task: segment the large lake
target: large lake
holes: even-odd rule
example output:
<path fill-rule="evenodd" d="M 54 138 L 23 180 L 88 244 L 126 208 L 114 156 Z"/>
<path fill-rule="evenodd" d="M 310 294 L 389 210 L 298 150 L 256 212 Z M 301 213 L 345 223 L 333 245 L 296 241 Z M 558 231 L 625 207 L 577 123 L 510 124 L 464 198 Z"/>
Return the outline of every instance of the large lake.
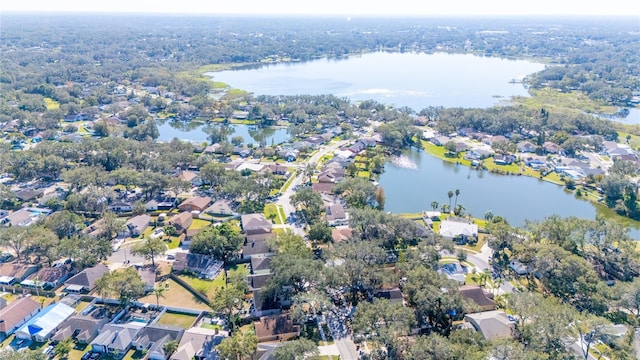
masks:
<path fill-rule="evenodd" d="M 301 63 L 283 63 L 247 69 L 206 73 L 216 81 L 224 82 L 235 88 L 246 90 L 258 95 L 332 94 L 354 100 L 372 99 L 389 105 L 408 106 L 417 111 L 430 106 L 459 107 L 490 107 L 512 96 L 529 96 L 523 85 L 511 81 L 544 69 L 544 65 L 522 60 L 511 60 L 462 54 L 393 53 L 379 52 L 339 59 L 324 59 Z"/>
<path fill-rule="evenodd" d="M 499 175 L 444 161 L 419 150 L 403 152 L 418 167 L 415 169 L 398 166 L 391 162 L 385 164 L 385 171 L 378 181 L 384 189 L 386 197 L 385 210 L 395 213 L 413 213 L 431 209 L 431 203 L 436 200 L 440 205 L 449 204 L 448 191 L 461 190 L 457 202 L 465 208 L 465 212 L 482 219 L 486 212 L 490 211 L 507 219 L 511 225 L 520 226 L 527 220 L 540 220 L 554 214 L 564 217 L 573 216 L 590 219 L 595 219 L 597 213 L 607 211 L 602 205 L 597 207 L 588 201 L 578 198 L 572 193 L 566 191 L 560 186 L 526 176 L 511 176 Z M 630 234 L 636 239 L 640 239 L 640 230 L 631 228 Z M 455 201 L 455 195 L 451 200 L 452 208 Z"/>

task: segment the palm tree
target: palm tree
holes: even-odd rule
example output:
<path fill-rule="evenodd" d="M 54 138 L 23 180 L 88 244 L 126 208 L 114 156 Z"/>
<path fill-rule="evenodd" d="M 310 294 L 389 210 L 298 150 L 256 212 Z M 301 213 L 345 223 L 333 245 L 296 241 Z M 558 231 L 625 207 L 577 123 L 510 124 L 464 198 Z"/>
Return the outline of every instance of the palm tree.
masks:
<path fill-rule="evenodd" d="M 156 288 L 154 288 L 153 292 L 156 298 L 156 301 L 157 309 L 159 309 L 159 299 L 160 297 L 164 298 L 164 293 L 166 290 L 166 288 L 162 286 Z M 175 352 L 175 349 L 174 350 Z"/>
<path fill-rule="evenodd" d="M 431 204 L 432 209 L 435 211 L 438 209 L 439 205 L 440 204 L 436 201 L 432 201 Z"/>
<path fill-rule="evenodd" d="M 451 209 L 451 199 L 453 198 L 454 194 L 454 192 L 450 190 L 447 194 L 449 199 L 449 209 Z"/>
<path fill-rule="evenodd" d="M 39 291 L 40 287 L 42 284 L 38 277 L 37 276 L 33 279 L 33 283 L 36 290 L 36 293 L 38 297 L 40 296 Z"/>
<path fill-rule="evenodd" d="M 176 340 L 171 340 L 163 345 L 163 349 L 167 355 L 167 358 L 177 350 L 179 344 L 178 343 Z"/>
<path fill-rule="evenodd" d="M 455 191 L 455 197 L 454 208 L 457 204 L 457 200 L 460 193 L 460 191 L 461 190 L 457 189 Z"/>
<path fill-rule="evenodd" d="M 491 210 L 487 210 L 489 211 L 485 212 L 484 217 L 487 222 L 489 222 L 493 219 L 494 215 Z"/>

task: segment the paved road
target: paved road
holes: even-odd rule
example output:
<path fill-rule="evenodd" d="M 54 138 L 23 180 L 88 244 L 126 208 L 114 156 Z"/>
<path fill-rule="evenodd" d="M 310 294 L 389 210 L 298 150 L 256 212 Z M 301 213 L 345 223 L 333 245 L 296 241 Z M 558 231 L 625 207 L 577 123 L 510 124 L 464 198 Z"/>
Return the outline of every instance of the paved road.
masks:
<path fill-rule="evenodd" d="M 359 358 L 356 348 L 355 344 L 353 342 L 350 337 L 334 340 L 340 354 L 340 360 L 358 360 Z"/>
<path fill-rule="evenodd" d="M 277 202 L 283 209 L 286 216 L 295 211 L 295 207 L 291 203 L 291 197 L 294 193 L 294 187 L 301 184 L 304 176 L 302 172 L 296 176 L 289 186 L 280 196 Z M 348 141 L 342 141 L 322 147 L 319 151 L 314 154 L 306 161 L 298 165 L 298 168 L 303 169 L 305 168 L 307 164 L 316 163 L 325 155 L 334 151 L 340 147 L 345 145 Z M 301 236 L 305 235 L 304 228 L 293 226 L 295 227 L 290 227 L 294 233 Z"/>
<path fill-rule="evenodd" d="M 491 267 L 488 262 L 491 257 L 493 252 L 486 243 L 484 244 L 480 253 L 473 253 L 467 252 L 467 258 L 468 262 L 472 263 L 481 271 L 487 269 L 491 270 Z M 514 291 L 514 288 L 512 284 L 508 282 L 504 282 L 500 287 L 500 293 L 510 293 Z"/>

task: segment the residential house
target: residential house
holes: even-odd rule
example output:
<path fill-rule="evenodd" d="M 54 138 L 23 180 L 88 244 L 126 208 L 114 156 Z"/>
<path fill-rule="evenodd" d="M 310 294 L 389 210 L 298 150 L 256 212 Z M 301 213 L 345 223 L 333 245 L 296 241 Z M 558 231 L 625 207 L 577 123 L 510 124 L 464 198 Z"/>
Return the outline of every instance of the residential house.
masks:
<path fill-rule="evenodd" d="M 195 237 L 196 235 L 204 230 L 203 228 L 190 228 L 186 230 L 185 237 L 184 237 L 181 242 L 181 246 L 184 247 L 189 247 L 191 243 L 191 242 Z"/>
<path fill-rule="evenodd" d="M 262 170 L 264 171 L 268 171 L 273 174 L 276 175 L 285 175 L 288 173 L 288 169 L 283 165 L 277 164 L 270 164 L 272 165 L 268 165 Z"/>
<path fill-rule="evenodd" d="M 431 142 L 435 145 L 439 146 L 443 146 L 450 141 L 452 139 L 446 136 L 437 136 L 431 138 Z"/>
<path fill-rule="evenodd" d="M 172 209 L 175 205 L 175 199 L 167 198 L 163 198 L 165 199 L 153 199 L 148 201 L 145 205 L 145 209 L 148 211 L 167 211 Z"/>
<path fill-rule="evenodd" d="M 27 321 L 34 317 L 41 309 L 41 305 L 30 297 L 22 297 L 11 302 L 5 307 L 0 310 L 0 339 L 3 339 L 11 335 Z"/>
<path fill-rule="evenodd" d="M 252 172 L 262 172 L 264 168 L 265 170 L 265 165 L 257 163 L 244 162 L 235 168 L 236 171 L 241 172 L 251 171 Z"/>
<path fill-rule="evenodd" d="M 335 185 L 335 183 L 331 182 L 318 182 L 312 184 L 312 189 L 317 192 L 323 194 L 331 194 Z"/>
<path fill-rule="evenodd" d="M 458 242 L 465 243 L 470 238 L 477 238 L 478 234 L 478 225 L 468 220 L 460 218 L 450 218 L 441 222 L 439 231 L 441 236 L 451 239 Z"/>
<path fill-rule="evenodd" d="M 275 239 L 277 235 L 276 233 L 271 232 L 269 233 L 259 233 L 255 234 L 245 235 L 245 244 L 248 244 L 256 242 L 261 242 L 268 241 L 272 239 Z"/>
<path fill-rule="evenodd" d="M 271 256 L 263 255 L 258 256 L 252 256 L 250 262 L 251 268 L 251 274 L 263 274 L 271 272 Z"/>
<path fill-rule="evenodd" d="M 182 212 L 176 215 L 175 215 L 168 220 L 168 224 L 174 226 L 174 227 L 178 233 L 182 233 L 186 231 L 193 222 L 193 218 L 191 212 Z"/>
<path fill-rule="evenodd" d="M 214 215 L 221 215 L 225 216 L 234 214 L 233 210 L 231 208 L 230 201 L 222 199 L 218 200 L 205 210 L 206 213 Z"/>
<path fill-rule="evenodd" d="M 268 272 L 266 273 L 256 274 L 247 276 L 247 281 L 249 288 L 250 291 L 254 291 L 262 288 L 266 286 L 267 285 L 269 280 L 271 279 L 272 275 L 272 274 Z"/>
<path fill-rule="evenodd" d="M 403 302 L 403 295 L 400 289 L 398 288 L 392 288 L 394 289 L 377 290 L 373 296 L 376 298 L 385 299 L 389 300 L 390 303 L 398 303 L 402 304 Z"/>
<path fill-rule="evenodd" d="M 465 315 L 465 320 L 473 325 L 476 331 L 480 332 L 486 340 L 494 340 L 504 338 L 512 338 L 513 322 L 509 320 L 508 316 L 505 312 L 497 310 L 483 312 L 470 314 Z"/>
<path fill-rule="evenodd" d="M 30 202 L 35 200 L 44 193 L 44 190 L 40 189 L 24 189 L 16 191 L 15 190 L 14 194 L 20 201 L 25 202 Z"/>
<path fill-rule="evenodd" d="M 362 142 L 358 141 L 355 142 L 355 143 L 348 147 L 343 150 L 346 150 L 351 152 L 354 154 L 358 154 L 363 151 L 366 147 Z"/>
<path fill-rule="evenodd" d="M 537 148 L 537 146 L 529 141 L 524 140 L 526 141 L 522 141 L 517 144 L 517 148 L 518 152 L 525 153 L 535 153 Z"/>
<path fill-rule="evenodd" d="M 6 277 L 5 281 L 8 282 L 8 278 L 11 278 L 13 282 L 18 283 L 26 279 L 30 275 L 38 271 L 37 265 L 24 263 L 15 261 L 11 263 L 4 263 L 0 264 L 0 276 Z"/>
<path fill-rule="evenodd" d="M 459 263 L 447 263 L 440 266 L 439 272 L 443 274 L 448 278 L 456 281 L 460 284 L 465 284 L 466 278 L 465 279 L 466 272 Z"/>
<path fill-rule="evenodd" d="M 491 146 L 492 145 L 499 142 L 507 142 L 509 141 L 505 136 L 499 135 L 495 135 L 497 136 L 488 136 L 483 139 L 483 143 L 484 143 Z"/>
<path fill-rule="evenodd" d="M 241 216 L 241 225 L 243 230 L 246 235 L 271 233 L 273 225 L 271 221 L 267 220 L 262 213 L 255 213 L 253 214 L 246 214 Z"/>
<path fill-rule="evenodd" d="M 126 354 L 137 335 L 141 330 L 141 326 L 134 326 L 130 324 L 109 324 L 104 325 L 97 337 L 90 343 L 93 352 L 112 354 L 111 355 L 115 358 L 122 358 Z"/>
<path fill-rule="evenodd" d="M 169 355 L 164 349 L 165 344 L 174 341 L 179 342 L 183 335 L 186 329 L 175 326 L 157 324 L 153 324 L 145 327 L 137 334 L 136 339 L 132 342 L 132 346 L 139 351 L 146 351 L 149 360 L 167 360 Z"/>
<path fill-rule="evenodd" d="M 519 276 L 523 276 L 527 275 L 531 272 L 530 271 L 529 267 L 525 264 L 516 259 L 511 261 L 509 267 Z"/>
<path fill-rule="evenodd" d="M 98 264 L 92 267 L 87 268 L 65 281 L 65 291 L 69 293 L 80 293 L 87 294 L 93 290 L 98 279 L 99 279 L 105 274 L 109 272 L 109 268 L 105 265 L 101 264 Z"/>
<path fill-rule="evenodd" d="M 179 180 L 190 183 L 194 186 L 200 186 L 204 183 L 203 182 L 197 173 L 191 171 L 185 170 L 178 172 L 175 177 Z"/>
<path fill-rule="evenodd" d="M 105 220 L 101 218 L 101 219 L 98 220 L 92 223 L 88 226 L 82 230 L 82 233 L 87 235 L 92 238 L 96 238 L 102 234 L 103 233 L 103 229 L 105 225 Z"/>
<path fill-rule="evenodd" d="M 124 212 L 128 212 L 132 211 L 133 207 L 132 203 L 121 201 L 116 201 L 108 206 L 108 209 L 116 213 Z"/>
<path fill-rule="evenodd" d="M 563 150 L 559 145 L 548 141 L 543 143 L 542 147 L 546 154 L 558 154 L 562 152 Z"/>
<path fill-rule="evenodd" d="M 280 314 L 282 315 L 277 315 L 265 317 L 261 317 L 259 321 L 254 321 L 255 333 L 259 342 L 278 341 L 286 341 L 292 338 L 298 337 L 300 334 L 300 325 L 294 325 L 292 321 L 287 314 Z"/>
<path fill-rule="evenodd" d="M 146 229 L 149 225 L 151 221 L 151 216 L 144 214 L 138 215 L 133 217 L 128 220 L 125 224 L 131 236 L 140 236 Z"/>
<path fill-rule="evenodd" d="M 186 270 L 195 274 L 200 278 L 212 280 L 218 275 L 223 268 L 224 264 L 223 262 L 215 259 L 208 255 L 188 253 L 177 253 L 173 266 L 173 271 L 182 272 Z"/>
<path fill-rule="evenodd" d="M 270 248 L 267 241 L 256 241 L 252 242 L 248 242 L 243 246 L 242 253 L 242 259 L 249 259 L 255 256 L 261 256 L 272 255 L 273 253 Z"/>
<path fill-rule="evenodd" d="M 485 159 L 493 155 L 493 153 L 491 150 L 483 148 L 476 148 L 469 151 L 469 153 L 465 155 L 465 158 L 473 160 L 480 160 Z"/>
<path fill-rule="evenodd" d="M 514 160 L 515 162 L 515 158 L 513 155 L 505 154 L 494 155 L 494 163 L 497 165 L 509 165 L 513 163 Z"/>
<path fill-rule="evenodd" d="M 145 285 L 144 290 L 146 293 L 151 292 L 155 288 L 156 276 L 156 271 L 150 266 L 146 266 L 142 267 L 137 267 L 137 271 L 142 281 Z"/>
<path fill-rule="evenodd" d="M 253 302 L 254 308 L 251 314 L 253 316 L 265 316 L 277 314 L 281 312 L 279 303 L 276 299 L 265 294 L 259 289 L 253 289 Z"/>
<path fill-rule="evenodd" d="M 33 274 L 32 274 L 20 283 L 23 287 L 38 287 L 48 289 L 54 289 L 62 285 L 64 281 L 70 277 L 70 269 L 67 265 L 62 264 L 52 267 L 45 267 Z"/>
<path fill-rule="evenodd" d="M 496 304 L 489 296 L 480 286 L 476 285 L 464 285 L 459 287 L 459 291 L 463 299 L 470 303 L 475 305 L 478 308 L 479 312 L 496 310 Z"/>
<path fill-rule="evenodd" d="M 73 316 L 68 319 L 61 325 L 59 330 L 55 333 L 51 339 L 52 341 L 57 342 L 63 341 L 67 339 L 72 339 L 80 344 L 89 344 L 98 334 L 104 325 L 105 326 L 109 320 L 105 307 L 94 308 L 89 314 L 80 314 Z"/>
<path fill-rule="evenodd" d="M 348 215 L 345 211 L 344 207 L 340 203 L 335 203 L 326 207 L 325 212 L 325 218 L 329 226 L 333 226 L 346 225 L 348 224 Z"/>
<path fill-rule="evenodd" d="M 185 331 L 179 343 L 177 350 L 171 355 L 170 360 L 217 360 L 218 356 L 214 348 L 226 337 L 228 337 L 228 332 L 200 327 L 194 327 Z"/>
<path fill-rule="evenodd" d="M 39 213 L 35 213 L 28 210 L 28 209 L 23 208 L 13 212 L 2 219 L 0 225 L 17 227 L 16 226 L 26 227 L 36 223 L 40 219 L 42 215 Z"/>
<path fill-rule="evenodd" d="M 334 243 L 336 243 L 350 239 L 352 235 L 352 229 L 345 227 L 342 227 L 338 228 L 333 228 L 332 231 L 332 239 Z"/>
<path fill-rule="evenodd" d="M 17 338 L 31 340 L 38 342 L 44 342 L 50 339 L 60 327 L 62 323 L 74 314 L 75 309 L 61 302 L 49 305 L 21 326 L 15 333 Z"/>
<path fill-rule="evenodd" d="M 206 197 L 194 196 L 183 201 L 178 207 L 181 211 L 190 212 L 197 212 L 201 213 L 208 207 L 212 200 L 210 197 Z"/>
<path fill-rule="evenodd" d="M 4 309 L 7 305 L 7 300 L 5 298 L 1 297 L 0 298 L 0 310 Z"/>

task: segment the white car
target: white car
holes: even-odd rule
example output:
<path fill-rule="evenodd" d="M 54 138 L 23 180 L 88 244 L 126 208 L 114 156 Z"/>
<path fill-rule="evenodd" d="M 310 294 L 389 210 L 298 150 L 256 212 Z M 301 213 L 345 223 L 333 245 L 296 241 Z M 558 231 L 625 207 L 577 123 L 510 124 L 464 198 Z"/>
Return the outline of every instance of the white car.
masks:
<path fill-rule="evenodd" d="M 159 228 L 155 230 L 154 231 L 150 236 L 151 238 L 155 238 L 160 237 L 164 235 L 164 232 L 162 228 Z"/>

